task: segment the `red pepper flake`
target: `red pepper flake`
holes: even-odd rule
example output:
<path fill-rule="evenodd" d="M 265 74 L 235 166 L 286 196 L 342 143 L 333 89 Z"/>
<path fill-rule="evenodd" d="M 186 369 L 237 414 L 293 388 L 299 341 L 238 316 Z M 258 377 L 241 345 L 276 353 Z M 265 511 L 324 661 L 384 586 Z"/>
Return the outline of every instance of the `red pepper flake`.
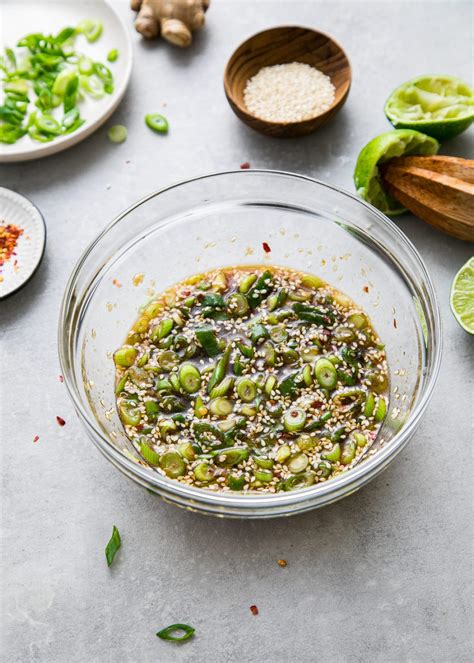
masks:
<path fill-rule="evenodd" d="M 397 321 L 394 317 L 393 322 L 394 329 L 395 328 L 397 328 Z"/>
<path fill-rule="evenodd" d="M 66 422 L 62 417 L 58 416 L 56 416 L 56 420 L 58 424 L 58 425 L 63 426 L 67 423 Z"/>
<path fill-rule="evenodd" d="M 283 559 L 279 559 L 277 562 L 279 566 L 284 568 L 285 567 L 287 566 L 287 561 Z"/>
<path fill-rule="evenodd" d="M 62 375 L 60 374 L 58 377 L 60 382 L 63 383 L 64 381 L 64 379 Z"/>
<path fill-rule="evenodd" d="M 33 439 L 33 443 L 37 443 L 39 440 L 40 439 L 38 435 L 35 435 Z"/>
<path fill-rule="evenodd" d="M 368 286 L 364 286 L 363 290 L 365 291 L 363 292 L 369 293 L 369 288 Z"/>
<path fill-rule="evenodd" d="M 240 169 L 250 169 L 251 166 L 249 162 L 244 162 L 240 165 Z"/>
<path fill-rule="evenodd" d="M 268 243 L 267 242 L 263 242 L 262 245 L 263 249 L 266 253 L 270 253 L 271 251 L 271 249 Z"/>
<path fill-rule="evenodd" d="M 113 285 L 114 285 L 118 288 L 121 288 L 122 286 L 122 284 L 118 280 L 114 278 L 112 281 Z"/>
<path fill-rule="evenodd" d="M 13 224 L 8 224 L 6 225 L 0 225 L 0 267 L 4 265 L 12 256 L 16 255 L 15 250 L 19 237 L 23 234 L 24 230 Z"/>
<path fill-rule="evenodd" d="M 251 605 L 250 608 L 250 610 L 254 616 L 257 616 L 259 613 L 259 611 L 256 605 Z"/>

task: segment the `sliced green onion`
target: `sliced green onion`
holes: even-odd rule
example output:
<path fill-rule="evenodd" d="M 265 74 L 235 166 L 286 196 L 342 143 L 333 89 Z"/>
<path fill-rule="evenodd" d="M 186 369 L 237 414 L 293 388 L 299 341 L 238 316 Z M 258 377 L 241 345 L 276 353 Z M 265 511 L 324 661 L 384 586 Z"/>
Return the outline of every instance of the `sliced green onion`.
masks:
<path fill-rule="evenodd" d="M 321 454 L 322 459 L 327 460 L 331 462 L 337 462 L 340 460 L 341 456 L 341 447 L 338 441 L 332 448 L 330 451 Z"/>
<path fill-rule="evenodd" d="M 176 452 L 168 451 L 163 454 L 160 459 L 160 466 L 169 477 L 174 478 L 184 475 L 186 470 L 186 466 L 182 457 Z"/>
<path fill-rule="evenodd" d="M 179 381 L 183 390 L 190 394 L 194 393 L 198 391 L 201 385 L 201 375 L 197 367 L 190 363 L 185 363 L 181 365 L 179 372 Z"/>
<path fill-rule="evenodd" d="M 229 474 L 226 482 L 228 487 L 232 490 L 241 490 L 245 487 L 246 480 L 245 476 L 242 474 L 239 475 Z"/>
<path fill-rule="evenodd" d="M 154 131 L 158 133 L 167 133 L 169 129 L 169 125 L 167 119 L 163 115 L 155 113 L 145 115 L 145 122 L 148 127 Z"/>
<path fill-rule="evenodd" d="M 386 401 L 383 397 L 379 396 L 378 401 L 377 407 L 375 411 L 375 420 L 378 422 L 382 422 L 384 419 L 386 415 L 387 411 L 387 405 Z"/>
<path fill-rule="evenodd" d="M 127 136 L 127 130 L 125 126 L 121 125 L 114 125 L 108 129 L 107 134 L 110 141 L 114 143 L 122 143 L 126 140 Z"/>
<path fill-rule="evenodd" d="M 227 416 L 232 413 L 233 409 L 233 405 L 232 401 L 226 398 L 222 397 L 218 397 L 211 400 L 209 404 L 209 409 L 212 414 L 216 416 L 223 417 Z"/>
<path fill-rule="evenodd" d="M 67 112 L 64 116 L 62 120 L 62 125 L 65 129 L 69 129 L 76 123 L 80 116 L 79 112 L 77 108 L 73 108 Z"/>
<path fill-rule="evenodd" d="M 184 641 L 192 637 L 195 633 L 195 629 L 189 625 L 177 623 L 169 626 L 163 629 L 156 633 L 156 636 L 164 640 L 179 642 Z M 180 631 L 184 633 L 181 635 L 174 635 L 175 633 Z"/>
<path fill-rule="evenodd" d="M 146 442 L 142 441 L 140 444 L 140 451 L 142 455 L 145 459 L 150 465 L 158 466 L 160 463 L 160 455 L 149 446 Z"/>
<path fill-rule="evenodd" d="M 247 402 L 251 402 L 255 398 L 257 390 L 256 384 L 249 378 L 242 378 L 237 381 L 236 388 L 238 396 L 242 401 Z"/>
<path fill-rule="evenodd" d="M 128 368 L 133 365 L 138 354 L 138 350 L 131 346 L 123 346 L 114 353 L 114 361 L 116 366 L 120 366 Z"/>
<path fill-rule="evenodd" d="M 77 26 L 77 32 L 84 34 L 84 35 L 89 43 L 92 43 L 98 40 L 102 33 L 103 29 L 103 25 L 101 21 L 97 19 L 83 19 Z"/>
<path fill-rule="evenodd" d="M 119 57 L 119 53 L 118 49 L 111 49 L 108 54 L 107 56 L 107 60 L 112 63 L 113 62 L 117 61 L 118 57 Z"/>
<path fill-rule="evenodd" d="M 296 456 L 291 457 L 287 464 L 289 470 L 293 473 L 299 473 L 304 471 L 307 467 L 309 462 L 308 457 L 304 453 L 300 453 L 295 455 Z"/>
<path fill-rule="evenodd" d="M 201 482 L 209 482 L 213 480 L 216 473 L 216 469 L 207 463 L 203 462 L 196 466 L 193 471 L 196 479 Z"/>
<path fill-rule="evenodd" d="M 89 76 L 80 75 L 79 79 L 81 88 L 85 91 L 88 95 L 97 100 L 103 98 L 105 91 L 104 85 L 100 78 L 93 74 Z"/>
<path fill-rule="evenodd" d="M 110 567 L 114 560 L 116 554 L 121 546 L 121 540 L 119 532 L 116 526 L 114 524 L 112 535 L 109 541 L 106 546 L 105 550 L 105 554 L 108 566 Z"/>
<path fill-rule="evenodd" d="M 195 330 L 196 337 L 199 343 L 209 357 L 213 357 L 217 356 L 221 352 L 216 336 L 215 331 L 210 327 L 202 327 Z"/>
<path fill-rule="evenodd" d="M 328 359 L 322 358 L 316 362 L 314 370 L 315 376 L 320 386 L 326 389 L 334 389 L 337 383 L 337 373 L 336 369 L 332 363 Z"/>
<path fill-rule="evenodd" d="M 255 274 L 249 274 L 243 278 L 239 285 L 239 292 L 245 294 L 246 294 L 257 279 L 257 275 Z"/>
<path fill-rule="evenodd" d="M 293 432 L 301 430 L 303 428 L 306 421 L 306 412 L 301 408 L 297 407 L 293 407 L 288 410 L 285 414 L 283 418 L 284 427 L 287 432 Z"/>
<path fill-rule="evenodd" d="M 246 298 L 243 294 L 239 293 L 234 293 L 228 297 L 227 302 L 227 308 L 230 315 L 237 317 L 244 317 L 249 310 L 249 306 L 248 302 Z"/>
<path fill-rule="evenodd" d="M 47 134 L 51 134 L 58 135 L 61 133 L 61 128 L 58 122 L 50 115 L 43 114 L 35 118 L 36 125 L 39 130 Z"/>
<path fill-rule="evenodd" d="M 87 76 L 93 73 L 94 63 L 92 59 L 86 56 L 82 56 L 79 60 L 78 65 L 79 73 Z"/>

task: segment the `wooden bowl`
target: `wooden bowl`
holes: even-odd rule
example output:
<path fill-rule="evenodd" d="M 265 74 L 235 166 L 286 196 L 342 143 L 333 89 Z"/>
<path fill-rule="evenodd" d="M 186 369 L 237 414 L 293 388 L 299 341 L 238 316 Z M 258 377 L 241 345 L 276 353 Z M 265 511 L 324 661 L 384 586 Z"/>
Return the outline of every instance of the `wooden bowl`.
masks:
<path fill-rule="evenodd" d="M 282 26 L 258 33 L 242 43 L 232 55 L 226 67 L 224 78 L 225 92 L 230 105 L 237 116 L 251 128 L 263 134 L 276 137 L 289 137 L 305 135 L 314 131 L 336 114 L 346 100 L 351 85 L 351 69 L 349 61 L 341 46 L 328 35 L 308 28 L 293 26 Z M 262 67 L 301 61 L 315 67 L 328 76 L 335 88 L 335 98 L 331 107 L 313 118 L 295 122 L 275 122 L 264 120 L 250 113 L 246 108 L 244 102 L 244 90 L 248 79 L 255 75 Z"/>

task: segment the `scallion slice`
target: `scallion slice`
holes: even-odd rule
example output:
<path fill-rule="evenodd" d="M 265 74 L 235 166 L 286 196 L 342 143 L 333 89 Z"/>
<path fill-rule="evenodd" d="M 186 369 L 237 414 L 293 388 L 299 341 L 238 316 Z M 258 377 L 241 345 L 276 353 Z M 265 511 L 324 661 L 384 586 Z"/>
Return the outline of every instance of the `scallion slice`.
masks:
<path fill-rule="evenodd" d="M 108 129 L 107 135 L 110 141 L 114 143 L 122 143 L 126 140 L 127 136 L 127 130 L 125 126 L 121 125 L 114 125 Z"/>
<path fill-rule="evenodd" d="M 157 637 L 158 637 L 164 640 L 179 642 L 184 641 L 192 637 L 195 633 L 195 629 L 191 626 L 184 624 L 178 623 L 169 626 L 163 629 L 156 633 Z M 182 632 L 182 635 L 173 635 L 180 632 Z"/>
<path fill-rule="evenodd" d="M 108 566 L 110 567 L 114 560 L 115 556 L 117 552 L 121 546 L 121 540 L 119 532 L 116 526 L 114 524 L 112 535 L 105 549 L 105 554 L 107 561 Z"/>
<path fill-rule="evenodd" d="M 167 119 L 163 115 L 155 113 L 145 115 L 145 122 L 149 128 L 158 133 L 167 133 L 169 129 L 169 125 Z"/>

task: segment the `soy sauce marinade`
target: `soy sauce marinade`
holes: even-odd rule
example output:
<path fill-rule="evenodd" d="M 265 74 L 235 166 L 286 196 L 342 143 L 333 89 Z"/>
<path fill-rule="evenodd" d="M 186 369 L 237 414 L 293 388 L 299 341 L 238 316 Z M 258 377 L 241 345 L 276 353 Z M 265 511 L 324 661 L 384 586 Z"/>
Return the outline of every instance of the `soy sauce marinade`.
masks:
<path fill-rule="evenodd" d="M 387 411 L 388 374 L 385 352 L 366 314 L 345 296 L 319 278 L 288 269 L 255 267 L 214 270 L 179 283 L 146 307 L 128 335 L 125 345 L 115 352 L 117 408 L 127 434 L 148 464 L 164 475 L 190 485 L 217 490 L 287 491 L 325 481 L 351 466 L 374 439 Z"/>

